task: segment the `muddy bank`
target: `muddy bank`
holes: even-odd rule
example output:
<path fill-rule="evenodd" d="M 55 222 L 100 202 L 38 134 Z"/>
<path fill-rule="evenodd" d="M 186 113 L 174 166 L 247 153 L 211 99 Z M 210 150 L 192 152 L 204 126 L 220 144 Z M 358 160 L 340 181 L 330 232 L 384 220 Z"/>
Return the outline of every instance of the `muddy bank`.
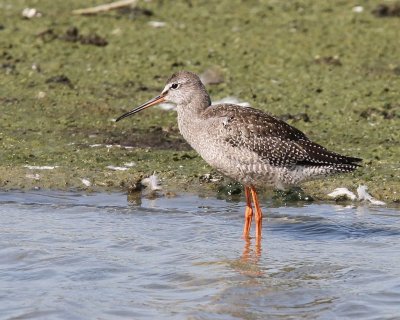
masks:
<path fill-rule="evenodd" d="M 178 133 L 174 111 L 154 109 L 117 124 L 113 120 L 124 112 L 158 94 L 171 73 L 181 69 L 202 73 L 210 68 L 218 69 L 219 78 L 208 85 L 213 100 L 234 96 L 258 108 L 280 116 L 306 133 L 312 139 L 337 152 L 363 158 L 363 167 L 353 174 L 304 184 L 304 190 L 317 199 L 326 199 L 326 194 L 338 187 L 356 188 L 358 184 L 366 184 L 375 197 L 388 202 L 398 202 L 400 198 L 399 166 L 400 152 L 399 86 L 398 31 L 399 18 L 394 15 L 384 20 L 374 13 L 381 2 L 370 2 L 360 9 L 346 3 L 325 3 L 313 1 L 248 3 L 220 1 L 213 8 L 213 15 L 205 2 L 176 2 L 172 5 L 162 1 L 140 2 L 135 9 L 120 10 L 89 16 L 72 16 L 71 11 L 81 7 L 81 1 L 42 1 L 36 4 L 41 15 L 27 19 L 20 14 L 31 2 L 19 0 L 1 4 L 0 17 L 0 122 L 0 189 L 22 188 L 81 189 L 87 190 L 114 189 L 133 190 L 137 180 L 156 172 L 166 188 L 217 191 L 230 183 L 227 179 L 207 181 L 203 175 L 216 174 L 190 148 Z M 134 163 L 125 171 L 115 171 L 108 166 L 124 167 L 125 163 Z M 58 166 L 53 169 L 30 169 L 25 166 Z M 83 184 L 82 179 L 90 181 L 90 186 Z"/>

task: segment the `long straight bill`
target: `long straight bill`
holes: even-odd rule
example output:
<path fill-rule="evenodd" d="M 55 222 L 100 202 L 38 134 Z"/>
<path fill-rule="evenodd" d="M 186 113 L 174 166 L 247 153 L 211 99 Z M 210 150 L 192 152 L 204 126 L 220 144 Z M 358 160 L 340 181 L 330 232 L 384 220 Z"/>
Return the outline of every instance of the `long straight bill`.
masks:
<path fill-rule="evenodd" d="M 141 111 L 147 108 L 165 101 L 165 98 L 162 94 L 150 100 L 138 107 L 122 115 L 116 119 L 116 123 L 124 118 L 125 118 Z"/>

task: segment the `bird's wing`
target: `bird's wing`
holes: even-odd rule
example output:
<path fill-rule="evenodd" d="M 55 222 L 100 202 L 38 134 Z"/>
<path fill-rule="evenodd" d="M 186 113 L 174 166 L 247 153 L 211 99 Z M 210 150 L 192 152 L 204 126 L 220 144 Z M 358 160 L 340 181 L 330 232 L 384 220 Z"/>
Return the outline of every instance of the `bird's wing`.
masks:
<path fill-rule="evenodd" d="M 234 147 L 245 148 L 250 152 L 254 152 L 271 165 L 280 166 L 305 165 L 327 165 L 337 163 L 343 164 L 357 162 L 361 159 L 342 156 L 336 153 L 328 151 L 327 149 L 309 140 L 305 134 L 281 120 L 259 110 L 251 108 L 245 108 L 227 104 L 209 107 L 204 114 L 209 118 L 213 118 L 218 128 L 222 131 L 225 141 Z"/>

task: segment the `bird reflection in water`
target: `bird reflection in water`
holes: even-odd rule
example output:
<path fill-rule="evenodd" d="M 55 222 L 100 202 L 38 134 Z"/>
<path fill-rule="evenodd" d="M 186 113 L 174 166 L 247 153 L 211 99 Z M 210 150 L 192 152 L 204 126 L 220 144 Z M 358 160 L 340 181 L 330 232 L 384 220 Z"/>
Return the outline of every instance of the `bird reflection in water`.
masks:
<path fill-rule="evenodd" d="M 262 256 L 262 247 L 260 238 L 253 239 L 247 238 L 244 242 L 243 252 L 239 259 L 236 260 L 232 265 L 235 270 L 244 275 L 252 277 L 259 277 L 264 275 L 263 269 L 259 266 L 260 259 Z M 254 244 L 252 243 L 254 239 Z"/>

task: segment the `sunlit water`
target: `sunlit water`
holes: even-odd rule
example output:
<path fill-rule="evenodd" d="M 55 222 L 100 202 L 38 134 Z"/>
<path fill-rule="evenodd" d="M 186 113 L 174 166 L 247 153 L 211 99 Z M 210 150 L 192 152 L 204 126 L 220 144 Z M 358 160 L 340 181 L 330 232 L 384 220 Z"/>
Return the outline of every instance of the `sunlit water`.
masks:
<path fill-rule="evenodd" d="M 264 236 L 259 246 L 253 240 L 246 242 L 240 238 L 243 224 L 244 203 L 234 203 L 215 199 L 184 195 L 173 198 L 143 199 L 141 206 L 130 204 L 123 194 L 103 194 L 87 195 L 68 193 L 0 193 L 0 319 L 7 319 L 400 319 L 400 211 L 395 209 L 315 204 L 298 207 L 282 207 L 265 209 Z"/>

